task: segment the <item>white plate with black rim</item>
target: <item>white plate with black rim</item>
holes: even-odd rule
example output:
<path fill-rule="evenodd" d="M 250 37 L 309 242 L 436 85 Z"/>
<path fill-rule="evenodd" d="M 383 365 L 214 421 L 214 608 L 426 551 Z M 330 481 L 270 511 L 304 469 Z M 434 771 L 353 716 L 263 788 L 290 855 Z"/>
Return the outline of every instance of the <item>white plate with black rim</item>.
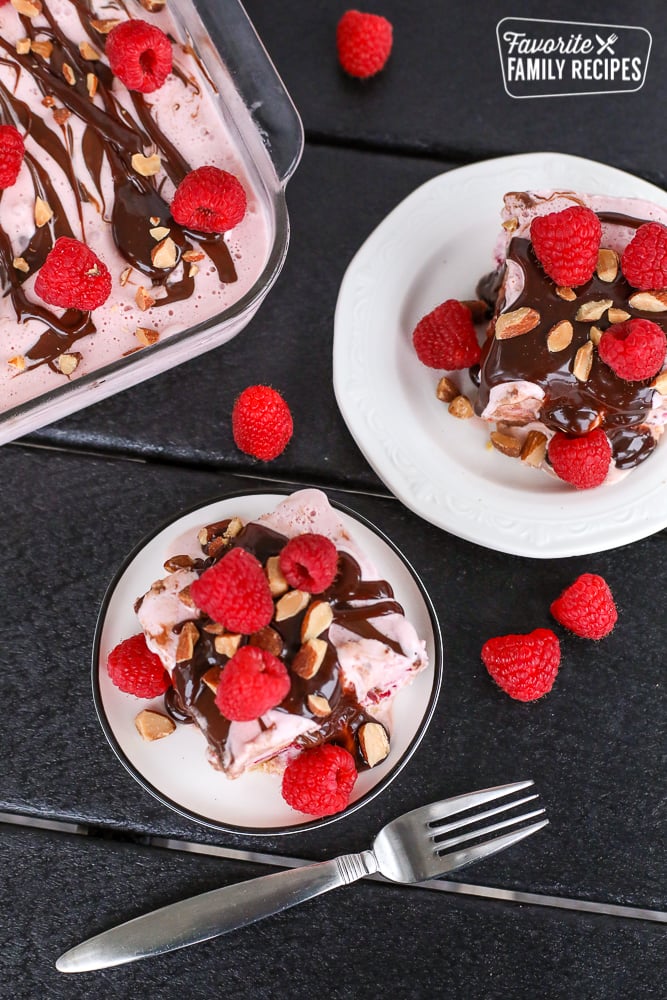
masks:
<path fill-rule="evenodd" d="M 346 811 L 318 820 L 293 811 L 282 799 L 279 776 L 257 768 L 232 781 L 207 763 L 205 738 L 194 725 L 178 725 L 175 732 L 161 740 L 146 743 L 138 733 L 133 720 L 143 707 L 164 711 L 163 698 L 146 701 L 121 692 L 111 683 L 106 670 L 107 655 L 119 642 L 140 630 L 133 608 L 135 600 L 164 574 L 163 561 L 182 550 L 184 539 L 193 537 L 200 527 L 236 515 L 246 522 L 274 509 L 288 492 L 231 494 L 191 508 L 156 528 L 127 556 L 108 589 L 99 616 L 93 649 L 92 678 L 94 701 L 104 733 L 118 758 L 142 787 L 167 806 L 191 820 L 228 832 L 259 835 L 282 834 L 316 828 L 351 814 L 382 792 L 411 758 L 425 734 L 436 707 L 442 676 L 442 641 L 437 617 L 427 592 L 412 566 L 398 549 L 374 524 L 348 508 L 330 501 L 353 538 L 374 562 L 380 577 L 390 582 L 399 602 L 425 642 L 430 663 L 409 686 L 399 691 L 393 702 L 390 719 L 391 751 L 386 761 L 360 774 Z"/>
<path fill-rule="evenodd" d="M 434 394 L 437 374 L 418 362 L 410 338 L 418 320 L 447 298 L 474 299 L 476 282 L 491 269 L 503 198 L 506 191 L 555 188 L 646 199 L 667 207 L 667 192 L 627 173 L 588 159 L 555 153 L 534 153 L 489 160 L 443 173 L 418 188 L 385 218 L 358 251 L 344 275 L 336 307 L 333 361 L 335 394 L 342 414 L 363 455 L 389 489 L 409 508 L 429 522 L 467 540 L 510 554 L 545 558 L 589 554 L 632 542 L 667 527 L 667 504 L 663 498 L 667 477 L 667 443 L 661 442 L 649 459 L 619 482 L 591 490 L 574 490 L 554 477 L 523 466 L 488 447 L 488 429 L 478 420 L 454 420 Z"/>

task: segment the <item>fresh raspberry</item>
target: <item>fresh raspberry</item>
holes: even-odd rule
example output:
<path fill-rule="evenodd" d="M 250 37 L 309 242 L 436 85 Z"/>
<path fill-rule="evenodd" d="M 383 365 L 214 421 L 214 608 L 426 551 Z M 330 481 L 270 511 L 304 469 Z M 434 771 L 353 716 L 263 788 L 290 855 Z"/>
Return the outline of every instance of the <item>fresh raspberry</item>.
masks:
<path fill-rule="evenodd" d="M 640 290 L 661 289 L 667 286 L 667 227 L 655 222 L 648 222 L 639 227 L 633 238 L 624 251 L 621 258 L 621 269 L 629 284 Z"/>
<path fill-rule="evenodd" d="M 35 291 L 45 302 L 59 307 L 83 310 L 94 310 L 106 301 L 111 291 L 112 281 L 109 270 L 90 248 L 78 240 L 68 237 L 60 237 L 56 241 L 38 274 L 35 283 Z"/>
<path fill-rule="evenodd" d="M 283 776 L 282 795 L 287 804 L 296 810 L 314 816 L 321 817 L 331 815 L 341 811 L 347 807 L 357 776 L 357 772 L 353 756 L 345 749 L 336 745 L 326 743 L 311 749 L 304 750 L 288 764 Z"/>
<path fill-rule="evenodd" d="M 550 441 L 548 447 L 548 456 L 554 471 L 558 477 L 578 489 L 592 488 L 600 485 L 606 477 L 611 461 L 612 452 L 607 436 L 601 428 L 597 428 L 591 432 L 580 437 L 570 437 L 562 432 L 557 432 Z"/>
<path fill-rule="evenodd" d="M 22 165 L 25 151 L 23 138 L 17 129 L 10 125 L 0 125 L 0 189 L 5 189 L 14 185 L 16 181 Z"/>
<path fill-rule="evenodd" d="M 551 613 L 558 622 L 578 636 L 591 639 L 601 639 L 611 632 L 618 618 L 618 614 L 612 593 L 604 578 L 595 574 L 586 573 L 579 576 L 551 605 Z"/>
<path fill-rule="evenodd" d="M 199 608 L 232 633 L 251 634 L 268 625 L 273 616 L 274 606 L 268 582 L 261 564 L 253 555 L 238 547 L 228 552 L 190 585 L 190 594 Z"/>
<path fill-rule="evenodd" d="M 172 48 L 168 36 L 157 27 L 139 19 L 133 19 L 119 23 L 107 36 L 105 50 L 112 71 L 129 90 L 145 93 L 153 92 L 162 86 L 172 70 Z"/>
<path fill-rule="evenodd" d="M 122 691 L 140 698 L 154 698 L 164 693 L 171 686 L 171 680 L 160 658 L 148 648 L 143 632 L 121 641 L 109 654 L 107 662 L 108 675 L 115 686 Z"/>
<path fill-rule="evenodd" d="M 279 558 L 279 566 L 285 578 L 291 587 L 313 594 L 323 593 L 333 582 L 337 574 L 338 552 L 332 541 L 323 535 L 314 533 L 304 533 L 289 540 L 281 552 Z"/>
<path fill-rule="evenodd" d="M 560 663 L 560 644 L 557 636 L 549 629 L 539 628 L 528 634 L 512 634 L 489 639 L 482 648 L 481 657 L 491 677 L 510 697 L 522 701 L 531 701 L 539 698 L 551 691 Z"/>
<path fill-rule="evenodd" d="M 208 233 L 223 233 L 233 228 L 241 222 L 246 212 L 247 200 L 245 190 L 235 175 L 216 167 L 208 165 L 197 168 L 188 173 L 178 186 L 171 203 L 171 212 L 174 219 L 178 224 L 194 231 Z"/>
<path fill-rule="evenodd" d="M 291 683 L 287 669 L 284 663 L 268 651 L 252 645 L 246 645 L 239 648 L 223 668 L 214 700 L 221 713 L 229 720 L 244 722 L 256 719 L 281 703 L 289 692 Z"/>
<path fill-rule="evenodd" d="M 282 453 L 291 439 L 293 431 L 293 422 L 289 407 L 279 392 L 268 386 L 257 385 L 248 387 L 239 395 L 234 404 L 232 416 L 233 435 L 236 446 L 242 451 L 256 458 L 266 461 L 272 460 Z"/>
<path fill-rule="evenodd" d="M 646 319 L 634 318 L 622 323 L 613 324 L 604 331 L 598 345 L 599 356 L 615 373 L 620 378 L 627 381 L 639 381 L 653 377 L 662 369 L 667 353 L 667 338 L 661 328 L 654 322 Z"/>
<path fill-rule="evenodd" d="M 337 25 L 336 42 L 339 62 L 345 72 L 356 78 L 369 78 L 383 69 L 389 59 L 393 42 L 393 25 L 384 17 L 349 9 L 342 17 Z"/>
<path fill-rule="evenodd" d="M 578 286 L 588 281 L 595 271 L 601 238 L 601 225 L 597 216 L 591 209 L 581 206 L 573 206 L 562 211 L 535 217 L 531 223 L 530 234 L 534 252 L 547 275 L 559 286 Z"/>
<path fill-rule="evenodd" d="M 481 353 L 474 327 L 470 310 L 456 299 L 449 299 L 438 306 L 419 321 L 412 334 L 413 345 L 420 361 L 426 366 L 437 369 L 452 370 L 464 369 L 479 362 Z"/>

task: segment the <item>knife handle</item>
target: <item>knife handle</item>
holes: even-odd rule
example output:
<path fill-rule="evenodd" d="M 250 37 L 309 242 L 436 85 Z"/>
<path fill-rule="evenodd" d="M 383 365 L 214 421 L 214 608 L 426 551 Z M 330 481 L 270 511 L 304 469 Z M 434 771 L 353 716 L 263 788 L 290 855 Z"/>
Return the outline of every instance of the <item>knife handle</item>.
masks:
<path fill-rule="evenodd" d="M 217 889 L 167 906 L 129 921 L 89 939 L 65 953 L 57 960 L 56 967 L 60 972 L 83 972 L 115 966 L 189 946 L 242 927 L 378 871 L 377 861 L 371 850 L 358 854 L 345 855 L 329 861 L 268 875 Z"/>

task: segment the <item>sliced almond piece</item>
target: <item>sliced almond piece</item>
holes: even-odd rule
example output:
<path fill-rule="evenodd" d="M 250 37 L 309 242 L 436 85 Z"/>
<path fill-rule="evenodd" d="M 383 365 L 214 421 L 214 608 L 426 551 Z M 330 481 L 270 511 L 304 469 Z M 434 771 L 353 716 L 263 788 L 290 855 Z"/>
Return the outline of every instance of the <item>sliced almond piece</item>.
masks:
<path fill-rule="evenodd" d="M 562 300 L 567 301 L 575 301 L 577 297 L 576 293 L 571 287 L 565 286 L 560 286 L 556 288 L 556 293 Z"/>
<path fill-rule="evenodd" d="M 651 290 L 647 291 L 639 291 L 630 296 L 628 301 L 631 307 L 639 311 L 652 312 L 663 312 L 667 311 L 667 290 Z"/>
<path fill-rule="evenodd" d="M 100 60 L 100 55 L 96 49 L 87 41 L 84 41 L 79 44 L 79 50 L 83 59 L 91 61 Z"/>
<path fill-rule="evenodd" d="M 131 266 L 127 266 L 122 272 L 119 279 L 120 285 L 124 287 L 128 282 L 132 273 L 133 269 Z"/>
<path fill-rule="evenodd" d="M 189 262 L 200 262 L 205 258 L 205 254 L 202 252 L 191 250 L 189 250 L 184 252 L 182 256 L 184 261 Z"/>
<path fill-rule="evenodd" d="M 159 333 L 156 329 L 141 327 L 137 327 L 135 331 L 135 335 L 139 341 L 144 346 L 150 346 L 156 343 L 159 339 Z"/>
<path fill-rule="evenodd" d="M 46 60 L 49 59 L 53 51 L 53 44 L 49 41 L 45 40 L 31 41 L 31 51 L 35 53 Z"/>
<path fill-rule="evenodd" d="M 325 717 L 331 714 L 331 707 L 327 699 L 320 695 L 309 695 L 307 699 L 307 707 L 312 714 L 318 717 Z"/>
<path fill-rule="evenodd" d="M 598 346 L 601 339 L 603 331 L 595 325 L 592 325 L 589 331 L 589 339 L 594 346 Z"/>
<path fill-rule="evenodd" d="M 197 264 L 193 263 L 189 265 L 188 274 L 188 278 L 194 278 L 199 272 L 199 268 Z"/>
<path fill-rule="evenodd" d="M 34 215 L 36 227 L 40 228 L 47 224 L 53 217 L 53 212 L 51 208 L 45 200 L 38 196 L 35 202 Z"/>
<path fill-rule="evenodd" d="M 667 371 L 666 371 L 659 374 L 656 378 L 652 384 L 653 389 L 654 388 L 664 396 L 667 396 Z"/>
<path fill-rule="evenodd" d="M 63 63 L 62 68 L 62 74 L 68 85 L 73 86 L 76 84 L 76 76 L 74 71 L 72 67 L 67 63 Z M 34 43 L 33 46 L 34 49 Z"/>
<path fill-rule="evenodd" d="M 162 269 L 170 269 L 176 266 L 177 260 L 177 246 L 171 237 L 167 237 L 159 242 L 155 248 L 151 251 L 151 257 L 153 265 L 157 268 Z"/>
<path fill-rule="evenodd" d="M 614 281 L 618 275 L 619 263 L 619 256 L 617 252 L 611 249 L 605 248 L 601 248 L 598 253 L 596 271 L 600 280 L 606 283 L 610 283 Z"/>
<path fill-rule="evenodd" d="M 592 365 L 594 346 L 590 339 L 577 350 L 574 361 L 572 371 L 578 381 L 585 382 L 589 377 Z"/>
<path fill-rule="evenodd" d="M 592 300 L 582 304 L 576 312 L 575 319 L 580 322 L 595 322 L 601 319 L 608 308 L 613 305 L 612 299 L 602 299 L 600 300 Z"/>
<path fill-rule="evenodd" d="M 122 22 L 120 19 L 91 19 L 90 24 L 98 33 L 106 35 Z"/>
<path fill-rule="evenodd" d="M 214 643 L 215 649 L 218 654 L 231 658 L 236 652 L 240 644 L 241 638 L 240 634 L 227 633 L 222 635 L 216 636 Z"/>
<path fill-rule="evenodd" d="M 146 311 L 154 305 L 156 300 L 151 296 L 147 289 L 143 286 L 139 286 L 135 295 L 135 300 L 137 305 L 141 311 Z"/>
<path fill-rule="evenodd" d="M 26 368 L 26 358 L 22 355 L 17 355 L 9 358 L 8 364 L 18 372 L 24 371 Z"/>
<path fill-rule="evenodd" d="M 215 695 L 220 680 L 221 670 L 219 666 L 212 667 L 202 675 L 202 680 Z"/>
<path fill-rule="evenodd" d="M 199 637 L 199 631 L 196 626 L 192 621 L 186 621 L 182 627 L 179 636 L 176 654 L 176 662 L 183 662 L 191 659 L 194 651 L 194 647 Z"/>
<path fill-rule="evenodd" d="M 308 680 L 312 679 L 318 672 L 323 662 L 327 651 L 328 645 L 326 641 L 318 638 L 313 638 L 304 643 L 297 652 L 292 662 L 292 671 L 302 678 Z"/>
<path fill-rule="evenodd" d="M 448 412 L 457 419 L 467 419 L 473 416 L 474 413 L 472 404 L 466 396 L 462 395 L 458 395 L 449 403 Z"/>
<path fill-rule="evenodd" d="M 539 467 L 543 462 L 546 456 L 547 446 L 547 436 L 538 430 L 531 430 L 527 435 L 521 448 L 520 454 L 520 458 L 523 463 L 533 467 Z"/>
<path fill-rule="evenodd" d="M 59 356 L 57 360 L 58 367 L 61 372 L 66 375 L 72 374 L 78 366 L 80 359 L 80 355 L 72 353 L 64 353 Z"/>
<path fill-rule="evenodd" d="M 619 308 L 609 308 L 607 315 L 610 324 L 622 323 L 630 319 L 631 314 Z"/>
<path fill-rule="evenodd" d="M 509 457 L 518 458 L 521 452 L 522 444 L 520 440 L 512 435 L 497 430 L 490 433 L 490 439 L 493 446 L 496 450 Z"/>
<path fill-rule="evenodd" d="M 28 273 L 30 269 L 28 262 L 22 257 L 15 257 L 12 263 L 14 268 L 24 273 Z"/>
<path fill-rule="evenodd" d="M 161 158 L 157 153 L 147 157 L 140 153 L 134 153 L 131 159 L 132 167 L 136 173 L 146 177 L 153 176 L 159 173 L 161 169 Z"/>
<path fill-rule="evenodd" d="M 99 81 L 97 76 L 93 73 L 88 73 L 86 76 L 86 81 L 87 91 L 90 97 L 94 98 L 97 92 L 98 88 Z"/>
<path fill-rule="evenodd" d="M 436 397 L 443 402 L 450 403 L 460 395 L 460 391 L 454 382 L 446 376 L 443 376 L 439 381 L 436 388 Z"/>
<path fill-rule="evenodd" d="M 390 741 L 385 727 L 376 722 L 363 723 L 358 732 L 358 739 L 361 752 L 367 764 L 372 767 L 385 760 L 390 751 Z"/>
<path fill-rule="evenodd" d="M 176 727 L 174 721 L 167 716 L 150 709 L 143 709 L 135 718 L 134 722 L 137 730 L 142 739 L 148 742 L 152 742 L 163 738 L 173 733 Z"/>
<path fill-rule="evenodd" d="M 32 18 L 38 15 L 42 12 L 42 5 L 41 0 L 10 0 L 13 7 L 18 13 L 30 18 Z"/>
<path fill-rule="evenodd" d="M 170 228 L 163 226 L 157 226 L 150 229 L 150 234 L 153 239 L 158 242 L 166 238 L 170 233 Z"/>
<path fill-rule="evenodd" d="M 514 232 L 518 227 L 519 223 L 517 217 L 512 217 L 502 222 L 501 224 L 503 228 L 506 231 L 510 233 Z"/>
<path fill-rule="evenodd" d="M 153 13 L 161 11 L 165 8 L 166 0 L 140 0 L 141 4 L 148 12 Z"/>
<path fill-rule="evenodd" d="M 267 560 L 265 568 L 270 590 L 273 597 L 279 597 L 286 593 L 289 589 L 289 585 L 280 568 L 279 561 L 279 556 L 272 556 Z"/>
<path fill-rule="evenodd" d="M 175 555 L 170 557 L 164 562 L 163 567 L 166 572 L 172 573 L 182 569 L 189 569 L 193 567 L 194 563 L 192 558 L 188 555 Z"/>
<path fill-rule="evenodd" d="M 22 55 L 28 54 L 31 49 L 31 42 L 30 38 L 25 37 L 17 41 L 15 46 L 17 54 Z"/>
<path fill-rule="evenodd" d="M 203 631 L 213 635 L 223 635 L 226 631 L 223 625 L 219 623 L 214 622 L 210 622 L 203 627 Z"/>
<path fill-rule="evenodd" d="M 302 642 L 306 642 L 311 639 L 318 637 L 329 628 L 333 620 L 333 612 L 329 603 L 322 600 L 312 601 L 304 616 L 301 627 L 301 638 Z"/>
<path fill-rule="evenodd" d="M 290 618 L 304 610 L 307 607 L 310 600 L 310 594 L 300 590 L 292 590 L 280 597 L 276 605 L 275 616 L 275 621 L 282 621 Z"/>
<path fill-rule="evenodd" d="M 573 328 L 572 323 L 568 320 L 563 320 L 553 325 L 547 336 L 547 346 L 549 351 L 553 353 L 563 350 L 569 346 L 571 342 L 573 334 Z"/>
<path fill-rule="evenodd" d="M 249 637 L 249 644 L 265 650 L 277 657 L 281 656 L 284 648 L 283 638 L 278 631 L 270 626 L 266 626 Z"/>
<path fill-rule="evenodd" d="M 509 339 L 526 334 L 535 328 L 540 323 L 540 313 L 533 309 L 528 307 L 521 307 L 515 310 L 502 314 L 495 320 L 495 337 L 500 340 Z"/>

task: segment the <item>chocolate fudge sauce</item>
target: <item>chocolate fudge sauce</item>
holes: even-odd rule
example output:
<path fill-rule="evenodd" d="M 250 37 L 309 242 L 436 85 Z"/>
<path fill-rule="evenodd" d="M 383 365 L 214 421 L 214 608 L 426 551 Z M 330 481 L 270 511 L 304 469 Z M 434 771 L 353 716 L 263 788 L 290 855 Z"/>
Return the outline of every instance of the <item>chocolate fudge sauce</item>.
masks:
<path fill-rule="evenodd" d="M 51 129 L 5 86 L 0 82 L 0 122 L 15 125 L 53 158 L 68 179 L 77 208 L 81 232 L 75 234 L 45 169 L 33 156 L 25 154 L 36 196 L 45 200 L 54 212 L 52 220 L 35 231 L 24 247 L 13 249 L 6 231 L 0 226 L 0 274 L 4 294 L 9 296 L 19 324 L 31 319 L 44 323 L 45 330 L 25 356 L 31 368 L 44 363 L 58 373 L 57 358 L 70 351 L 78 339 L 97 332 L 91 313 L 69 310 L 60 317 L 45 304 L 32 302 L 20 287 L 28 275 L 13 267 L 14 257 L 23 256 L 33 273 L 40 268 L 58 236 L 86 238 L 81 202 L 93 203 L 106 223 L 110 223 L 115 244 L 126 261 L 167 294 L 155 299 L 155 308 L 192 296 L 195 284 L 186 267 L 178 279 L 173 276 L 184 252 L 191 250 L 194 239 L 216 267 L 221 282 L 234 282 L 237 276 L 232 257 L 221 235 L 191 234 L 175 223 L 154 177 L 142 177 L 132 167 L 132 155 L 154 148 L 169 179 L 177 186 L 192 167 L 162 131 L 151 114 L 150 104 L 143 94 L 131 93 L 135 118 L 119 104 L 112 91 L 113 75 L 106 63 L 84 59 L 77 45 L 62 32 L 47 0 L 42 0 L 42 14 L 48 25 L 35 25 L 29 17 L 21 16 L 25 37 L 50 41 L 54 47 L 47 60 L 33 51 L 20 55 L 12 45 L 0 37 L 0 63 L 15 67 L 17 81 L 21 72 L 29 74 L 43 95 L 44 115 L 52 114 L 61 125 L 62 136 Z M 159 218 L 159 225 L 168 228 L 178 250 L 173 268 L 155 268 L 150 255 L 156 244 L 150 233 L 150 218 Z M 72 134 L 66 116 L 75 115 L 86 125 L 82 143 L 82 155 L 95 188 L 92 193 L 76 175 L 72 154 Z M 96 17 L 90 0 L 70 0 L 95 50 L 102 51 L 106 37 L 95 30 L 90 21 Z M 109 164 L 114 182 L 114 204 L 107 206 L 102 190 L 101 178 L 105 159 Z M 176 64 L 173 70 L 185 84 L 198 92 L 200 87 Z M 92 71 L 97 78 L 96 102 L 89 96 L 86 79 Z M 107 3 L 104 18 L 127 10 L 123 3 Z M 74 71 L 75 82 L 71 86 L 62 75 L 65 63 Z"/>
<path fill-rule="evenodd" d="M 576 300 L 567 302 L 557 294 L 555 283 L 545 275 L 528 239 L 516 237 L 510 241 L 507 258 L 520 267 L 524 278 L 524 286 L 517 300 L 511 303 L 511 311 L 527 306 L 539 312 L 541 320 L 531 332 L 501 341 L 492 335 L 493 325 L 482 351 L 481 376 L 476 409 L 480 414 L 488 404 L 492 387 L 523 379 L 537 385 L 545 392 L 539 419 L 551 430 L 579 437 L 600 425 L 607 433 L 612 449 L 613 460 L 618 468 L 630 469 L 649 457 L 656 443 L 645 422 L 650 411 L 654 392 L 650 379 L 631 382 L 620 379 L 594 352 L 591 370 L 586 381 L 579 381 L 573 373 L 574 360 L 578 349 L 588 341 L 592 324 L 604 331 L 610 324 L 606 314 L 596 323 L 576 321 L 575 314 L 583 303 L 603 299 L 612 300 L 612 308 L 622 309 L 631 316 L 650 319 L 667 332 L 667 314 L 643 312 L 629 305 L 629 297 L 637 290 L 630 286 L 620 270 L 613 282 L 603 282 L 596 274 L 586 283 L 576 288 Z M 569 320 L 573 327 L 572 341 L 566 349 L 555 352 L 548 351 L 547 336 L 552 327 L 563 320 Z M 603 212 L 598 214 L 601 222 L 636 229 L 646 221 L 617 213 Z M 494 286 L 493 278 L 486 277 L 480 284 L 479 294 L 489 295 Z M 500 284 L 496 315 L 505 310 Z"/>
<path fill-rule="evenodd" d="M 359 770 L 367 767 L 355 737 L 362 724 L 376 721 L 361 706 L 352 691 L 345 688 L 341 681 L 341 669 L 336 650 L 328 637 L 328 630 L 318 636 L 328 644 L 321 667 L 312 679 L 304 679 L 291 670 L 290 666 L 301 645 L 301 626 L 306 610 L 282 621 L 272 621 L 270 628 L 279 634 L 282 645 L 281 659 L 289 670 L 291 683 L 290 692 L 276 710 L 317 720 L 318 729 L 297 739 L 296 744 L 305 747 L 330 742 L 343 746 L 354 756 Z M 184 713 L 196 722 L 206 738 L 215 760 L 221 763 L 224 756 L 230 724 L 215 705 L 215 696 L 202 677 L 211 669 L 223 669 L 228 658 L 215 650 L 215 635 L 205 631 L 211 619 L 204 615 L 196 621 L 199 634 L 191 660 L 177 663 L 172 673 L 173 692 L 166 695 L 165 707 L 176 721 L 181 721 Z M 402 652 L 400 645 L 379 631 L 371 620 L 390 614 L 404 614 L 401 605 L 396 601 L 390 584 L 383 580 L 362 580 L 359 565 L 349 553 L 339 552 L 337 576 L 331 586 L 315 599 L 329 602 L 333 613 L 333 623 L 340 625 L 361 639 L 377 639 L 398 653 Z M 271 557 L 279 555 L 288 538 L 258 523 L 248 523 L 217 556 L 194 561 L 193 568 L 201 573 L 234 547 L 239 546 L 252 554 L 263 564 Z M 325 697 L 331 707 L 331 713 L 325 718 L 318 717 L 307 707 L 310 695 Z M 262 644 L 258 636 L 243 636 L 242 643 Z"/>

